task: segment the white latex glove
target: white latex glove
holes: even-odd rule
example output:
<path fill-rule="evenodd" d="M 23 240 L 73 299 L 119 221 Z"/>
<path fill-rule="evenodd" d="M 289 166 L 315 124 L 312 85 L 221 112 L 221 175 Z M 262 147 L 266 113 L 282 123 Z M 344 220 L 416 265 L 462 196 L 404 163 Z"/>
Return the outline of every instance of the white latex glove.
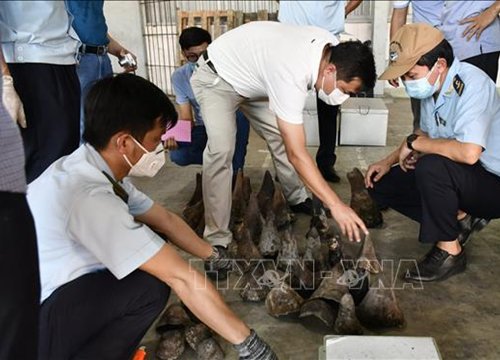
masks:
<path fill-rule="evenodd" d="M 2 100 L 5 107 L 7 111 L 13 120 L 18 123 L 21 127 L 26 128 L 27 126 L 23 105 L 14 87 L 13 82 L 13 78 L 8 75 L 3 75 L 3 96 Z"/>

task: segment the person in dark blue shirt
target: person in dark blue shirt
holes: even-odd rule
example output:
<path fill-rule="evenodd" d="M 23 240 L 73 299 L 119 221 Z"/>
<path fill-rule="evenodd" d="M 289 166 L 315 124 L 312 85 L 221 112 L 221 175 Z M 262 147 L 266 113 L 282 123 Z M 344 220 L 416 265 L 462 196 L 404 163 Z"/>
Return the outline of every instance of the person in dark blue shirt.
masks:
<path fill-rule="evenodd" d="M 67 0 L 68 9 L 73 17 L 72 26 L 82 43 L 79 49 L 77 72 L 80 83 L 82 99 L 81 101 L 80 134 L 83 134 L 84 126 L 84 120 L 83 107 L 84 99 L 91 85 L 98 80 L 112 75 L 112 66 L 108 53 L 120 59 L 129 53 L 136 60 L 136 56 L 126 49 L 109 35 L 103 8 L 104 4 L 104 0 L 89 1 L 73 0 Z M 126 65 L 124 68 L 125 72 L 136 71 L 137 65 Z"/>

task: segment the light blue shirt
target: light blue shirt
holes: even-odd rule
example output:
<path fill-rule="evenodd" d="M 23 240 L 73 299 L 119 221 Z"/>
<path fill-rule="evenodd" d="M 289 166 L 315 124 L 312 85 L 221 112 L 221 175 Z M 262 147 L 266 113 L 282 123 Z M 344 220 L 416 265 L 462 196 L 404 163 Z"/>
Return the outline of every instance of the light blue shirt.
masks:
<path fill-rule="evenodd" d="M 279 6 L 278 20 L 281 22 L 294 25 L 313 25 L 330 31 L 334 36 L 344 31 L 345 17 L 345 1 L 341 0 L 342 1 L 280 1 Z"/>
<path fill-rule="evenodd" d="M 42 63 L 62 65 L 76 64 L 77 51 L 80 45 L 78 37 L 71 26 L 71 20 L 64 1 L 0 1 L 0 40 L 6 63 Z"/>
<path fill-rule="evenodd" d="M 195 125 L 203 125 L 203 121 L 201 116 L 200 107 L 195 97 L 190 83 L 190 79 L 194 71 L 193 66 L 189 63 L 187 63 L 175 70 L 173 74 L 171 79 L 174 92 L 176 96 L 176 101 L 178 105 L 186 104 L 190 104 L 193 109 L 194 113 L 194 117 Z"/>
<path fill-rule="evenodd" d="M 480 158 L 482 165 L 493 174 L 500 176 L 500 97 L 492 80 L 482 71 L 474 66 L 455 59 L 449 71 L 436 101 L 431 97 L 421 101 L 421 130 L 427 133 L 432 138 L 455 139 L 460 142 L 480 145 L 484 150 Z M 460 83 L 456 81 L 460 79 L 463 84 L 463 90 L 461 94 L 455 89 L 454 84 L 460 89 Z"/>
<path fill-rule="evenodd" d="M 453 49 L 455 55 L 460 60 L 467 59 L 482 54 L 500 51 L 500 20 L 498 16 L 495 19 L 482 33 L 478 41 L 475 36 L 467 42 L 467 38 L 462 36 L 469 23 L 460 26 L 459 23 L 463 19 L 478 15 L 491 6 L 496 1 L 445 1 L 441 30 L 446 38 L 450 43 Z"/>
<path fill-rule="evenodd" d="M 112 172 L 104 160 L 92 146 L 86 144 L 81 146 L 71 154 L 56 161 L 39 177 L 28 186 L 28 202 L 34 218 L 37 236 L 42 291 L 41 300 L 45 300 L 57 288 L 83 275 L 107 268 L 116 278 L 121 279 L 135 270 L 157 253 L 165 242 L 148 227 L 135 221 L 134 217 L 148 211 L 153 206 L 153 201 L 134 187 L 127 178 L 121 184 L 129 196 L 127 204 L 114 193 L 112 185 L 101 171 L 105 171 L 112 176 Z"/>
<path fill-rule="evenodd" d="M 439 28 L 441 24 L 441 16 L 443 11 L 444 5 L 444 0 L 435 1 L 431 0 L 408 0 L 404 1 L 393 1 L 393 8 L 397 9 L 404 8 L 408 7 L 411 2 L 413 12 L 412 23 L 426 23 Z"/>

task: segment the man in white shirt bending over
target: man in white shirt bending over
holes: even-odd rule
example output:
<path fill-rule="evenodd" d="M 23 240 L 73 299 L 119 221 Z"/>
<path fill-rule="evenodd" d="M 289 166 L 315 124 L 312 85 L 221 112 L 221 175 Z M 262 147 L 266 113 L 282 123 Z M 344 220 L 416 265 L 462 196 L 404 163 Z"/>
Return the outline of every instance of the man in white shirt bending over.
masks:
<path fill-rule="evenodd" d="M 322 177 L 306 148 L 302 113 L 308 90 L 314 88 L 325 103 L 332 105 L 339 105 L 363 86 L 373 86 L 376 78 L 373 54 L 368 46 L 358 42 L 346 42 L 339 45 L 336 37 L 326 30 L 310 26 L 295 26 L 272 22 L 252 22 L 225 33 L 213 42 L 198 62 L 199 68 L 190 80 L 205 123 L 208 139 L 203 161 L 203 193 L 205 208 L 206 225 L 204 236 L 212 245 L 225 246 L 233 239 L 228 227 L 231 207 L 231 160 L 233 155 L 236 129 L 235 112 L 238 107 L 246 116 L 257 133 L 265 139 L 277 168 L 286 168 L 289 160 L 301 179 L 295 178 L 295 172 L 278 171 L 279 177 L 286 176 L 287 186 L 283 186 L 286 197 L 293 204 L 294 195 L 298 204 L 305 196 L 300 180 L 325 203 L 343 231 L 352 239 L 360 240 L 360 230 L 367 231 L 362 221 L 349 206 L 343 203 Z"/>

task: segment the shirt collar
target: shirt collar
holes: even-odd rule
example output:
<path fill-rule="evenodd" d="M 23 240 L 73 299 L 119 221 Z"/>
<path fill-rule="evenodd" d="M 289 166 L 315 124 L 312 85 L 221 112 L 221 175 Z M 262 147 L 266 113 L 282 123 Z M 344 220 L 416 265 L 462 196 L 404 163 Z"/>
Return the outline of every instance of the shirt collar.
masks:
<path fill-rule="evenodd" d="M 453 84 L 453 79 L 458 72 L 460 66 L 460 62 L 456 57 L 448 71 L 447 75 L 444 82 L 442 86 L 436 102 L 436 107 L 440 106 L 445 100 L 444 98 L 448 98 L 453 95 L 454 91 Z"/>
<path fill-rule="evenodd" d="M 311 58 L 312 60 L 311 67 L 312 65 L 312 73 L 311 82 L 309 86 L 310 90 L 314 89 L 314 87 L 317 81 L 319 70 L 320 65 L 323 57 L 323 50 L 326 45 L 334 46 L 333 42 L 323 39 L 315 38 L 312 42 L 313 48 L 311 52 L 312 56 Z"/>
<path fill-rule="evenodd" d="M 94 166 L 101 171 L 103 171 L 110 175 L 115 181 L 117 181 L 112 171 L 104 159 L 96 149 L 91 145 L 87 143 L 84 144 L 84 145 L 89 155 L 92 160 Z"/>

